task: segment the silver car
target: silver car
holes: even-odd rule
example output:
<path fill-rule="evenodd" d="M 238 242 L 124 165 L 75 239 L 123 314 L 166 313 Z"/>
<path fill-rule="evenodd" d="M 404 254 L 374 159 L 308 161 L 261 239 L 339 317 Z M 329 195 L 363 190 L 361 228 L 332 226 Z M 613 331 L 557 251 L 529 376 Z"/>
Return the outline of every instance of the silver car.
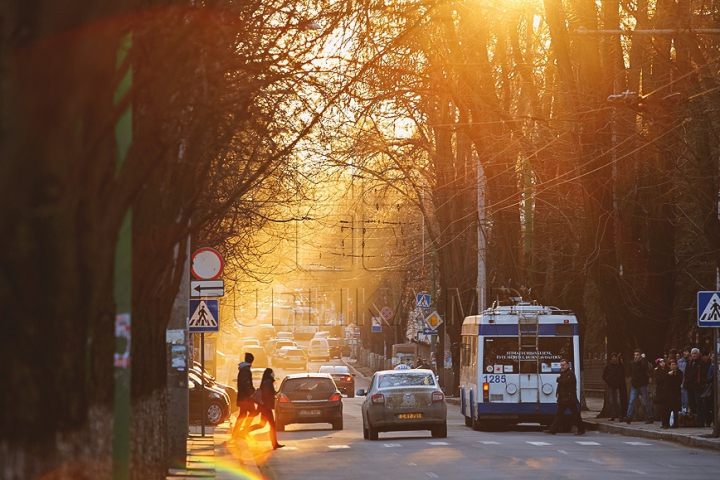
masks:
<path fill-rule="evenodd" d="M 444 395 L 437 383 L 435 375 L 431 370 L 418 369 L 416 370 L 391 370 L 375 372 L 368 390 L 358 390 L 356 395 L 367 397 L 362 405 L 363 435 L 365 439 L 378 440 L 378 432 L 422 430 L 429 430 L 433 437 L 447 438 L 447 407 Z"/>

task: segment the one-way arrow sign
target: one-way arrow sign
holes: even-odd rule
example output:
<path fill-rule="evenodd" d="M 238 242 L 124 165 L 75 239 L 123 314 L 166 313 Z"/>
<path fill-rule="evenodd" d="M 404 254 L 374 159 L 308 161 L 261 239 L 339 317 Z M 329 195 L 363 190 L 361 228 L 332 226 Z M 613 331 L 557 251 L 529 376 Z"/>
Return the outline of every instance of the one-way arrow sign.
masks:
<path fill-rule="evenodd" d="M 210 280 L 208 281 L 192 281 L 191 283 L 190 296 L 194 298 L 199 297 L 219 297 L 224 295 L 224 280 Z"/>

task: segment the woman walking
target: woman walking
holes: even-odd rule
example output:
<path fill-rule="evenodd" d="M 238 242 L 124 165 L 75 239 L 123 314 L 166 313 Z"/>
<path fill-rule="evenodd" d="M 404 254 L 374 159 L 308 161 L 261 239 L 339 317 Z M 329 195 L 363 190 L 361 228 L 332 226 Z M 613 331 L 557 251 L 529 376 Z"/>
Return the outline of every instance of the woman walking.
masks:
<path fill-rule="evenodd" d="M 270 368 L 266 368 L 264 371 L 260 387 L 262 395 L 262 405 L 258 405 L 258 410 L 260 415 L 261 423 L 262 425 L 263 420 L 270 425 L 270 434 L 274 450 L 280 448 L 284 447 L 284 445 L 278 443 L 273 411 L 275 403 L 276 392 L 274 387 L 275 379 L 274 371 Z"/>

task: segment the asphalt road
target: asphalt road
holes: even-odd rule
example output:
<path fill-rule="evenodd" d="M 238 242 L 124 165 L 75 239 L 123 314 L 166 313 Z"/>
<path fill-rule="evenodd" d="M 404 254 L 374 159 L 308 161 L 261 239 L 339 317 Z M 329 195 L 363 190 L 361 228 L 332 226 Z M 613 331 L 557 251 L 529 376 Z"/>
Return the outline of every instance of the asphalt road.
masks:
<path fill-rule="evenodd" d="M 279 480 L 296 480 L 382 478 L 407 479 L 432 478 L 455 479 L 481 478 L 485 479 L 530 478 L 612 479 L 637 478 L 673 479 L 684 478 L 717 478 L 720 467 L 720 455 L 714 452 L 693 449 L 661 442 L 590 432 L 584 436 L 568 434 L 546 435 L 539 426 L 522 426 L 510 431 L 476 432 L 466 427 L 457 406 L 448 405 L 448 439 L 433 439 L 428 432 L 397 432 L 381 433 L 378 442 L 362 439 L 361 397 L 344 399 L 344 431 L 332 431 L 329 424 L 289 425 L 286 432 L 278 433 L 279 441 L 287 446 L 266 459 L 263 471 Z M 356 388 L 367 388 L 367 379 L 356 378 Z M 312 362 L 308 370 L 315 371 L 323 362 Z M 292 372 L 280 370 L 281 375 Z"/>

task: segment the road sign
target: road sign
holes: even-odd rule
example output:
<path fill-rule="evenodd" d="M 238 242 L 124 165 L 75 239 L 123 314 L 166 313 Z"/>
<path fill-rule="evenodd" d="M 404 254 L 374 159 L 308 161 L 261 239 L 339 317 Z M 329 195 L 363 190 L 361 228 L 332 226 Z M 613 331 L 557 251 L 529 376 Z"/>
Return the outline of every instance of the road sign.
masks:
<path fill-rule="evenodd" d="M 426 319 L 425 317 L 425 322 L 430 329 L 436 330 L 443 321 L 439 315 L 435 310 L 434 312 L 430 314 Z"/>
<path fill-rule="evenodd" d="M 190 300 L 189 305 L 189 311 L 193 312 L 188 323 L 189 332 L 219 332 L 219 300 Z"/>
<path fill-rule="evenodd" d="M 224 261 L 220 253 L 212 248 L 204 247 L 197 250 L 192 256 L 191 272 L 193 276 L 199 280 L 215 280 L 221 276 L 224 266 Z"/>
<path fill-rule="evenodd" d="M 372 317 L 371 320 L 371 332 L 375 333 L 379 333 L 382 332 L 382 318 L 380 317 Z"/>
<path fill-rule="evenodd" d="M 380 314 L 383 319 L 388 320 L 392 318 L 394 314 L 392 309 L 387 306 L 385 306 L 381 309 Z"/>
<path fill-rule="evenodd" d="M 699 327 L 720 327 L 720 292 L 714 291 L 699 291 L 697 294 L 697 323 Z"/>
<path fill-rule="evenodd" d="M 416 294 L 416 306 L 417 308 L 426 309 L 430 308 L 430 304 L 431 298 L 429 294 Z"/>
<path fill-rule="evenodd" d="M 438 331 L 435 329 L 427 328 L 423 328 L 422 334 L 425 335 L 438 335 Z"/>
<path fill-rule="evenodd" d="M 193 297 L 219 297 L 224 295 L 224 280 L 207 280 L 205 281 L 191 281 L 190 296 Z"/>

